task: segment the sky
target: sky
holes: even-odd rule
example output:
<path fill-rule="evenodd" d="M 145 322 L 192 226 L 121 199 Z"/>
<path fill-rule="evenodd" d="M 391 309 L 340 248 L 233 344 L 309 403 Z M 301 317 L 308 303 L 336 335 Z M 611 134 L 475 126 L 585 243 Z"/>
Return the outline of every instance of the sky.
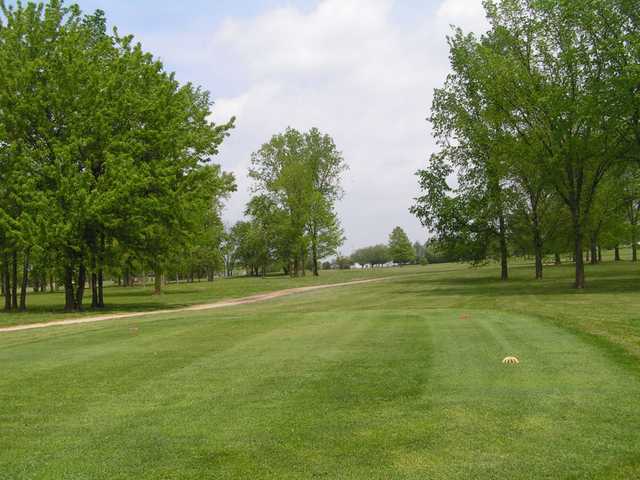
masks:
<path fill-rule="evenodd" d="M 181 0 L 78 0 L 83 10 L 105 9 L 109 22 L 122 33 L 133 34 L 147 50 L 163 60 L 168 70 L 175 71 L 178 79 L 198 84 L 210 91 L 215 102 L 213 120 L 222 122 L 237 116 L 236 127 L 215 160 L 237 177 L 238 191 L 228 200 L 223 219 L 231 224 L 240 219 L 250 194 L 247 173 L 251 153 L 288 126 L 302 130 L 316 127 L 332 136 L 350 168 L 343 180 L 345 196 L 337 207 L 347 239 L 341 253 L 348 254 L 357 248 L 386 241 L 394 226 L 401 226 L 413 241 L 426 241 L 427 233 L 408 211 L 419 192 L 415 173 L 436 149 L 427 120 L 434 88 L 441 86 L 449 70 L 446 36 L 454 24 L 466 31 L 481 32 L 486 26 L 480 0 Z"/>

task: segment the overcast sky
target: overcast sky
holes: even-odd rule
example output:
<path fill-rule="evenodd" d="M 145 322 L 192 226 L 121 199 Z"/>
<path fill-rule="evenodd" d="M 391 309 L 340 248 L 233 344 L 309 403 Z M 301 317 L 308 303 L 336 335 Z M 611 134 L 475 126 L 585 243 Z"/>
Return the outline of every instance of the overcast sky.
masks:
<path fill-rule="evenodd" d="M 240 219 L 249 194 L 246 173 L 251 152 L 289 125 L 300 130 L 316 127 L 333 137 L 351 169 L 343 180 L 346 194 L 338 209 L 348 239 L 342 253 L 349 253 L 355 248 L 385 241 L 395 225 L 402 226 L 413 240 L 425 241 L 426 233 L 408 210 L 418 192 L 415 172 L 435 149 L 427 119 L 433 90 L 441 85 L 448 71 L 448 53 L 445 38 L 453 24 L 472 31 L 482 30 L 485 23 L 480 0 L 150 0 L 79 0 L 84 11 L 101 8 L 122 33 L 133 33 L 145 48 L 161 58 L 180 80 L 194 82 L 210 90 L 216 103 L 214 119 L 222 121 L 236 115 L 238 124 L 216 160 L 225 170 L 235 172 L 239 191 L 229 200 L 224 216 L 229 223 Z"/>

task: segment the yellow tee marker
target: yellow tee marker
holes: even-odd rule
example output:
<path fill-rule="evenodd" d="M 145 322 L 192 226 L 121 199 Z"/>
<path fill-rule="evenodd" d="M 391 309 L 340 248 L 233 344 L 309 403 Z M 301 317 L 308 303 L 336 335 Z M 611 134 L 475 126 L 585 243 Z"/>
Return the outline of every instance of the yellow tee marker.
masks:
<path fill-rule="evenodd" d="M 519 364 L 520 362 L 518 358 L 514 356 L 507 356 L 509 357 L 505 357 L 502 361 L 503 364 Z"/>

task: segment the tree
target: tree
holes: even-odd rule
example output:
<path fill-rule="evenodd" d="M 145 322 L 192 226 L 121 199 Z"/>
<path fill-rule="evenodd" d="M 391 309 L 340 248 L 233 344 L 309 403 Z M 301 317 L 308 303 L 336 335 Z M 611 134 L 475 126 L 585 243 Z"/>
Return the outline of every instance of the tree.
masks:
<path fill-rule="evenodd" d="M 430 231 L 435 237 L 431 240 L 437 244 L 440 257 L 456 261 L 468 261 L 478 265 L 497 252 L 502 261 L 502 279 L 507 279 L 506 264 L 506 222 L 500 222 L 495 215 L 495 210 L 487 197 L 489 193 L 484 183 L 477 184 L 472 179 L 458 178 L 460 182 L 459 187 L 454 189 L 448 183 L 447 179 L 454 170 L 454 164 L 450 160 L 449 152 L 445 150 L 432 156 L 426 169 L 421 170 L 417 173 L 422 193 L 411 210 Z"/>
<path fill-rule="evenodd" d="M 224 265 L 224 276 L 232 278 L 235 266 L 238 260 L 238 245 L 233 234 L 233 227 L 229 227 L 225 225 L 221 236 L 220 251 Z"/>
<path fill-rule="evenodd" d="M 254 274 L 255 270 L 254 247 L 252 240 L 251 223 L 246 221 L 239 221 L 231 229 L 230 236 L 233 240 L 233 256 L 234 260 L 244 267 L 247 273 Z"/>
<path fill-rule="evenodd" d="M 632 261 L 636 262 L 639 259 L 637 254 L 640 229 L 640 169 L 637 165 L 633 165 L 623 176 L 622 191 L 622 207 L 625 215 L 627 235 L 625 235 L 631 244 L 632 252 Z"/>
<path fill-rule="evenodd" d="M 209 121 L 212 103 L 208 93 L 190 84 L 182 85 L 130 37 L 107 33 L 105 16 L 101 10 L 85 16 L 76 5 L 66 7 L 61 0 L 50 0 L 46 5 L 30 2 L 9 7 L 0 1 L 0 135 L 0 163 L 2 167 L 0 193 L 0 252 L 3 259 L 3 286 L 12 292 L 7 307 L 16 308 L 18 280 L 21 276 L 20 307 L 26 308 L 26 293 L 34 259 L 48 262 L 55 258 L 55 266 L 37 270 L 60 270 L 65 288 L 65 309 L 82 310 L 86 282 L 90 279 L 93 308 L 104 307 L 103 280 L 109 254 L 123 254 L 119 259 L 110 259 L 113 264 L 126 262 L 128 270 L 137 261 L 156 270 L 156 288 L 159 292 L 162 269 L 173 251 L 193 245 L 193 237 L 217 210 L 210 209 L 234 187 L 233 178 L 209 162 L 233 125 L 233 121 L 217 126 Z M 22 275 L 17 271 L 22 262 Z"/>
<path fill-rule="evenodd" d="M 212 104 L 209 93 L 189 84 L 181 86 L 172 76 L 164 72 L 161 64 L 142 52 L 139 45 L 134 46 L 124 43 L 123 62 L 130 66 L 132 82 L 125 78 L 126 91 L 120 97 L 131 125 L 124 133 L 123 143 L 116 143 L 117 148 L 123 146 L 127 149 L 119 154 L 117 162 L 110 170 L 112 177 L 104 182 L 109 185 L 110 197 L 102 205 L 101 216 L 108 220 L 109 233 L 120 240 L 151 266 L 155 273 L 155 292 L 161 292 L 163 271 L 167 266 L 165 260 L 173 250 L 184 250 L 192 234 L 200 229 L 206 217 L 219 209 L 218 202 L 236 188 L 233 177 L 210 162 L 233 125 L 234 118 L 225 124 L 216 125 L 209 121 Z M 141 77 L 145 82 L 137 83 Z"/>
<path fill-rule="evenodd" d="M 31 255 L 41 246 L 46 244 L 45 226 L 50 218 L 46 210 L 50 202 L 45 194 L 47 185 L 43 180 L 43 172 L 53 167 L 46 163 L 46 149 L 40 135 L 45 118 L 43 108 L 46 102 L 47 73 L 54 67 L 49 57 L 54 55 L 50 43 L 51 37 L 59 35 L 59 43 L 64 43 L 69 31 L 78 29 L 76 9 L 64 9 L 55 1 L 45 9 L 42 4 L 28 3 L 25 7 L 19 4 L 15 9 L 0 2 L 0 69 L 3 73 L 0 77 L 0 248 L 3 259 L 3 285 L 6 309 L 26 309 L 26 294 Z M 21 295 L 18 303 L 19 263 L 22 263 Z"/>
<path fill-rule="evenodd" d="M 351 259 L 355 262 L 363 266 L 369 265 L 372 269 L 376 266 L 381 266 L 392 260 L 388 245 L 380 244 L 378 245 L 362 248 L 357 250 L 351 255 Z"/>
<path fill-rule="evenodd" d="M 413 245 L 413 247 L 415 258 L 415 262 L 420 265 L 427 265 L 429 262 L 427 256 L 427 250 L 426 245 L 421 244 L 421 243 L 416 241 Z"/>
<path fill-rule="evenodd" d="M 352 266 L 354 262 L 353 261 L 351 257 L 346 257 L 339 254 L 336 257 L 335 264 L 339 270 L 346 270 L 351 269 Z"/>
<path fill-rule="evenodd" d="M 278 250 L 286 271 L 293 275 L 304 275 L 307 256 L 311 255 L 314 276 L 319 274 L 319 260 L 335 253 L 344 240 L 343 234 L 335 209 L 335 203 L 342 195 L 340 180 L 346 166 L 332 139 L 315 129 L 303 134 L 289 127 L 284 133 L 276 135 L 252 155 L 250 176 L 254 181 L 254 194 L 268 199 L 279 212 L 281 246 Z"/>
<path fill-rule="evenodd" d="M 544 154 L 535 158 L 548 181 L 570 212 L 576 265 L 575 286 L 582 289 L 585 285 L 583 255 L 583 241 L 597 193 L 602 181 L 616 163 L 629 155 L 629 104 L 627 90 L 620 88 L 620 52 L 627 52 L 624 30 L 625 18 L 613 4 L 605 1 L 543 2 L 514 1 L 487 2 L 492 37 L 500 47 L 490 53 L 493 82 L 487 82 L 492 100 L 502 113 L 504 122 L 526 142 L 540 146 Z"/>
<path fill-rule="evenodd" d="M 508 223 L 508 205 L 507 164 L 502 141 L 510 136 L 501 117 L 496 112 L 482 85 L 478 72 L 484 70 L 474 61 L 478 58 L 480 50 L 474 36 L 464 36 L 459 30 L 454 37 L 449 39 L 453 72 L 448 76 L 444 87 L 435 91 L 430 120 L 434 128 L 435 135 L 443 150 L 431 159 L 435 162 L 442 162 L 449 165 L 449 172 L 456 172 L 458 185 L 456 192 L 459 206 L 457 210 L 459 223 L 467 225 L 466 241 L 479 242 L 474 246 L 476 261 L 483 260 L 489 253 L 495 238 L 500 259 L 502 280 L 508 280 L 508 247 L 507 243 Z M 420 205 L 413 211 L 420 216 Z M 421 171 L 419 175 L 424 176 L 425 172 Z"/>
<path fill-rule="evenodd" d="M 389 238 L 389 251 L 392 261 L 398 264 L 407 264 L 416 261 L 416 253 L 407 235 L 401 227 L 395 227 Z"/>
<path fill-rule="evenodd" d="M 459 178 L 455 191 L 436 183 L 427 171 L 418 172 L 426 194 L 419 199 L 413 211 L 426 223 L 445 228 L 436 231 L 442 244 L 453 238 L 459 243 L 480 241 L 478 253 L 490 246 L 492 237 L 498 238 L 502 269 L 502 277 L 506 279 L 507 234 L 511 231 L 510 217 L 518 214 L 529 222 L 536 259 L 536 275 L 541 278 L 545 238 L 544 230 L 554 222 L 541 216 L 560 199 L 569 213 L 575 263 L 575 287 L 584 288 L 583 247 L 600 187 L 617 165 L 637 158 L 632 131 L 636 125 L 638 70 L 630 67 L 637 58 L 637 14 L 623 1 L 533 2 L 526 0 L 485 1 L 490 30 L 478 39 L 459 30 L 449 39 L 452 69 L 444 88 L 435 91 L 432 120 L 442 151 L 432 158 L 432 164 L 443 164 Z M 512 205 L 518 205 L 520 213 L 512 211 Z"/>
<path fill-rule="evenodd" d="M 306 150 L 305 155 L 308 156 L 309 173 L 312 177 L 312 191 L 311 210 L 307 227 L 311 240 L 311 246 L 313 269 L 314 276 L 318 276 L 318 260 L 334 254 L 344 241 L 344 236 L 335 211 L 335 203 L 342 198 L 343 192 L 341 185 L 341 177 L 347 167 L 342 155 L 338 150 L 333 140 L 329 135 L 323 134 L 316 128 L 312 128 L 305 136 Z"/>
<path fill-rule="evenodd" d="M 220 211 L 221 205 L 212 205 L 209 211 L 203 215 L 198 212 L 195 218 L 199 218 L 202 222 L 199 228 L 195 228 L 191 234 L 185 251 L 181 252 L 180 258 L 187 261 L 187 269 L 190 279 L 206 277 L 208 281 L 213 281 L 217 272 L 224 270 L 225 266 L 223 257 L 222 248 L 224 229 L 220 216 Z"/>

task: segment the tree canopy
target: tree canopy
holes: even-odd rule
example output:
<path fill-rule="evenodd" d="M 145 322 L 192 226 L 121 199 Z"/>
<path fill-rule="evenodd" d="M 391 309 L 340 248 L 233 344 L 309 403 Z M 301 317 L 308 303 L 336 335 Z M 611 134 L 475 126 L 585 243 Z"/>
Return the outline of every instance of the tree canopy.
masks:
<path fill-rule="evenodd" d="M 389 237 L 389 252 L 392 262 L 399 264 L 408 264 L 416 261 L 417 253 L 404 230 L 400 227 L 395 227 Z"/>
<path fill-rule="evenodd" d="M 575 287 L 584 288 L 584 244 L 594 248 L 610 228 L 601 221 L 614 206 L 605 192 L 608 178 L 628 178 L 628 172 L 638 167 L 638 94 L 640 82 L 637 2 L 622 0 L 577 0 L 573 2 L 506 0 L 484 2 L 491 29 L 480 37 L 457 30 L 449 38 L 451 70 L 443 87 L 435 91 L 431 119 L 441 150 L 432 157 L 427 168 L 418 172 L 422 193 L 412 210 L 434 233 L 441 244 L 462 259 L 481 261 L 496 255 L 501 259 L 503 280 L 508 277 L 507 260 L 510 250 L 527 234 L 530 240 L 526 249 L 536 256 L 536 278 L 542 278 L 542 258 L 551 248 L 557 252 L 571 244 L 575 266 Z M 560 225 L 568 226 L 562 239 Z M 447 178 L 454 176 L 457 182 L 450 184 Z"/>
<path fill-rule="evenodd" d="M 134 260 L 147 263 L 155 272 L 157 291 L 164 271 L 175 252 L 196 251 L 203 243 L 214 244 L 221 226 L 218 216 L 222 199 L 235 188 L 234 178 L 210 161 L 233 126 L 233 119 L 219 126 L 210 121 L 212 103 L 209 93 L 191 84 L 180 84 L 164 66 L 130 37 L 107 31 L 104 11 L 84 15 L 76 5 L 66 6 L 62 1 L 50 0 L 47 4 L 30 2 L 10 7 L 0 1 L 0 176 L 0 244 L 4 292 L 16 292 L 19 261 L 22 265 L 22 295 L 19 308 L 24 308 L 29 272 L 59 278 L 65 286 L 67 310 L 81 310 L 86 280 L 90 276 L 93 307 L 104 307 L 103 280 L 105 268 L 125 268 Z M 15 295 L 6 296 L 6 309 L 17 308 Z"/>
<path fill-rule="evenodd" d="M 331 137 L 314 128 L 304 134 L 290 127 L 285 132 L 275 135 L 256 152 L 252 156 L 249 174 L 253 181 L 254 196 L 248 204 L 246 212 L 250 218 L 255 231 L 263 231 L 263 235 L 257 234 L 265 242 L 261 247 L 265 252 L 260 261 L 264 269 L 270 264 L 279 263 L 286 272 L 292 275 L 304 275 L 308 258 L 314 275 L 319 275 L 319 260 L 335 254 L 345 238 L 336 212 L 336 203 L 342 196 L 341 178 L 347 166 Z"/>

